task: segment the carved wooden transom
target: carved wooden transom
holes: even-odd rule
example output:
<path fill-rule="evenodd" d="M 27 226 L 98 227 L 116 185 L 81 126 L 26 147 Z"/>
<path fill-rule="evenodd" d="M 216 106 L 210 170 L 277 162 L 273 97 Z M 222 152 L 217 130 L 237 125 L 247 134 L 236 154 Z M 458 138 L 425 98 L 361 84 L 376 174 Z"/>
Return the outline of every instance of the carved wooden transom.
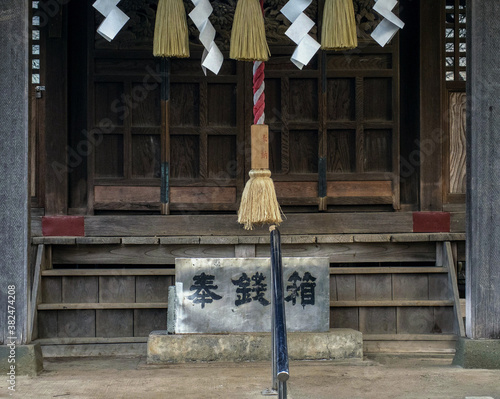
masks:
<path fill-rule="evenodd" d="M 151 49 L 154 33 L 155 17 L 158 0 L 120 0 L 119 7 L 131 18 L 126 26 L 110 44 L 96 33 L 96 48 L 135 49 Z M 264 4 L 264 12 L 266 20 L 266 34 L 270 45 L 294 45 L 285 35 L 290 23 L 279 11 L 289 0 L 266 0 Z M 215 0 L 211 2 L 214 10 L 210 19 L 217 32 L 216 39 L 217 44 L 225 51 L 229 48 L 232 24 L 237 0 Z M 367 39 L 380 20 L 379 16 L 371 10 L 375 0 L 354 0 L 354 7 L 358 29 L 358 38 Z M 314 0 L 305 12 L 309 17 L 318 22 L 321 13 L 318 12 L 318 1 Z M 200 45 L 198 38 L 198 31 L 192 22 L 188 17 L 188 25 L 191 44 Z M 191 1 L 183 0 L 188 14 L 194 7 Z M 318 23 L 310 32 L 311 36 L 318 40 Z M 95 13 L 95 21 L 96 27 L 102 22 L 103 18 L 99 13 Z"/>

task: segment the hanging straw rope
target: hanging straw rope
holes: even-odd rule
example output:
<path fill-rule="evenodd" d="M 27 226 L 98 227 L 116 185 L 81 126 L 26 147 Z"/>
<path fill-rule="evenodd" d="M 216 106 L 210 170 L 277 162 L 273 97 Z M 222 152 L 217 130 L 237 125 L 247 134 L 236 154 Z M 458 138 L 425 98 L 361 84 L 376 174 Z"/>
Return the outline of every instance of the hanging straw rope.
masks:
<path fill-rule="evenodd" d="M 182 0 L 159 0 L 156 17 L 153 48 L 153 52 L 154 56 L 167 57 L 173 57 L 184 58 L 189 57 L 189 40 L 185 8 Z"/>
<path fill-rule="evenodd" d="M 267 61 L 270 54 L 266 38 L 263 14 L 258 0 L 239 0 L 235 12 L 231 35 L 230 48 L 230 58 L 243 61 Z"/>
<path fill-rule="evenodd" d="M 321 43 L 321 48 L 325 50 L 346 50 L 356 48 L 358 44 L 355 17 L 354 13 L 353 0 L 326 0 L 324 8 Z"/>

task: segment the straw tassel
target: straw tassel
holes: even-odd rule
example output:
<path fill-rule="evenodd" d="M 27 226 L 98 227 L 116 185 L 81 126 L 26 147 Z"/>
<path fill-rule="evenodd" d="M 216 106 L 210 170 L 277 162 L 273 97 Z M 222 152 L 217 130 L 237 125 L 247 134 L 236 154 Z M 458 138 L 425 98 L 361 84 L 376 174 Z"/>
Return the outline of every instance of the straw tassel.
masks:
<path fill-rule="evenodd" d="M 235 12 L 231 35 L 230 50 L 230 58 L 243 61 L 267 61 L 270 54 L 265 32 L 264 20 L 261 7 L 258 0 L 239 0 Z"/>
<path fill-rule="evenodd" d="M 355 17 L 354 13 L 353 0 L 326 0 L 324 8 L 323 17 L 321 48 L 325 50 L 347 50 L 356 48 L 358 44 Z"/>
<path fill-rule="evenodd" d="M 250 178 L 247 182 L 244 189 L 238 214 L 238 222 L 244 225 L 245 230 L 252 230 L 254 225 L 273 224 L 279 225 L 282 221 L 282 213 L 276 195 L 274 185 L 269 168 L 268 149 L 268 125 L 252 125 L 251 130 L 252 152 L 251 159 L 252 169 L 249 173 Z"/>
<path fill-rule="evenodd" d="M 153 52 L 154 56 L 167 57 L 173 57 L 184 58 L 189 57 L 189 40 L 185 8 L 182 0 L 159 0 L 157 11 L 154 36 Z"/>

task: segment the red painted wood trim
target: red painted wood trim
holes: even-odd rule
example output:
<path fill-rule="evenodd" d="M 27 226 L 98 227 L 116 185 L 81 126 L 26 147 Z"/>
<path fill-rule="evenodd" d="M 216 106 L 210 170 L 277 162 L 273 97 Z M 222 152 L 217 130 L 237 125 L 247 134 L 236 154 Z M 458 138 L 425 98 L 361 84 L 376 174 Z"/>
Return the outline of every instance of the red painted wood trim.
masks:
<path fill-rule="evenodd" d="M 42 232 L 43 236 L 85 236 L 84 221 L 84 216 L 46 216 L 42 218 Z"/>
<path fill-rule="evenodd" d="M 421 233 L 442 232 L 450 232 L 450 213 L 446 212 L 413 212 L 413 231 Z"/>

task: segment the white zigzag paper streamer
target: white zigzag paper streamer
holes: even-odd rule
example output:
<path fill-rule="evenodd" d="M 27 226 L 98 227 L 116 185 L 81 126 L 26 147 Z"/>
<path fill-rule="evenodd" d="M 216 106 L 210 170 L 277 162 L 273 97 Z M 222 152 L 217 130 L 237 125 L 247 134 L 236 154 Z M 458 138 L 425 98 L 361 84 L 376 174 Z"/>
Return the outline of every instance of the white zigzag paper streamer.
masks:
<path fill-rule="evenodd" d="M 114 39 L 114 38 L 127 22 L 129 18 L 125 13 L 120 10 L 117 6 L 120 0 L 97 0 L 93 5 L 94 8 L 102 14 L 105 18 L 104 20 L 98 28 L 97 31 L 100 35 L 110 42 Z"/>
<path fill-rule="evenodd" d="M 300 69 L 307 65 L 311 59 L 320 48 L 320 44 L 307 33 L 314 27 L 314 22 L 302 12 L 312 3 L 312 0 L 290 0 L 280 11 L 292 24 L 285 33 L 289 38 L 297 44 L 297 46 L 290 60 Z"/>
<path fill-rule="evenodd" d="M 402 29 L 405 25 L 403 21 L 396 16 L 392 11 L 397 4 L 397 0 L 378 0 L 372 9 L 384 18 L 379 24 L 376 29 L 372 32 L 371 37 L 383 47 L 392 39 L 399 29 Z"/>
<path fill-rule="evenodd" d="M 223 63 L 223 56 L 217 45 L 215 44 L 214 40 L 216 32 L 215 29 L 209 20 L 209 16 L 212 14 L 213 8 L 208 0 L 191 0 L 195 7 L 188 15 L 200 32 L 199 39 L 205 48 L 202 57 L 202 69 L 206 76 L 206 69 L 208 69 L 217 75 Z"/>

